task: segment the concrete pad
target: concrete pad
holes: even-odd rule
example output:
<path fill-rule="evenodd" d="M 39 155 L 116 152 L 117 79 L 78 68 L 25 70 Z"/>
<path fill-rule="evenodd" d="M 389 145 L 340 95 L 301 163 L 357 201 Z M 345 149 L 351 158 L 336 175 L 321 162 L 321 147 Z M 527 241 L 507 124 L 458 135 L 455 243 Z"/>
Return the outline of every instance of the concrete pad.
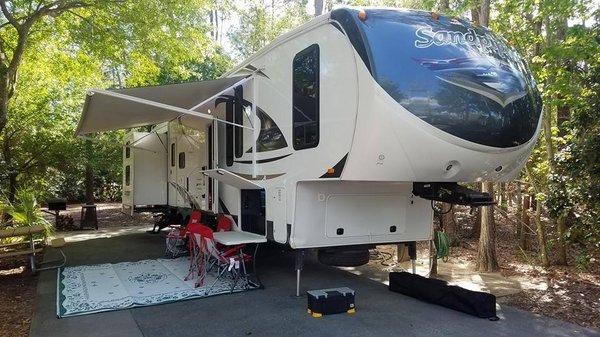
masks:
<path fill-rule="evenodd" d="M 324 266 L 313 261 L 308 261 L 303 272 L 302 285 L 303 290 L 348 286 L 356 291 L 357 313 L 353 315 L 343 314 L 313 318 L 306 313 L 306 297 L 297 298 L 292 295 L 295 291 L 295 274 L 293 270 L 293 253 L 277 250 L 264 251 L 259 258 L 259 272 L 266 289 L 128 310 L 59 319 L 55 317 L 55 296 L 56 272 L 43 272 L 39 281 L 37 303 L 30 333 L 32 337 L 53 336 L 249 336 L 439 336 L 600 336 L 600 332 L 504 306 L 499 309 L 500 321 L 495 322 L 474 317 L 441 307 L 424 303 L 402 295 L 390 292 L 384 284 L 334 268 Z M 66 250 L 70 265 L 128 261 L 161 257 L 164 251 L 163 238 L 157 235 L 140 233 L 129 235 L 71 243 Z"/>
<path fill-rule="evenodd" d="M 436 277 L 447 281 L 451 284 L 460 286 L 466 289 L 477 291 L 482 291 L 491 293 L 498 297 L 516 294 L 526 289 L 543 289 L 548 285 L 542 280 L 533 280 L 529 278 L 520 277 L 505 277 L 500 272 L 486 273 L 478 272 L 474 263 L 453 258 L 451 258 L 447 261 L 438 260 L 438 274 Z M 412 271 L 410 262 L 395 263 L 396 256 L 386 262 L 391 266 L 382 266 L 380 261 L 371 261 L 369 264 L 357 267 L 339 268 L 353 274 L 362 276 L 381 283 L 388 284 L 388 273 L 394 271 Z M 421 258 L 416 260 L 416 273 L 423 276 L 428 276 L 430 266 L 429 259 Z M 389 254 L 395 255 L 395 246 L 377 246 L 379 250 Z"/>

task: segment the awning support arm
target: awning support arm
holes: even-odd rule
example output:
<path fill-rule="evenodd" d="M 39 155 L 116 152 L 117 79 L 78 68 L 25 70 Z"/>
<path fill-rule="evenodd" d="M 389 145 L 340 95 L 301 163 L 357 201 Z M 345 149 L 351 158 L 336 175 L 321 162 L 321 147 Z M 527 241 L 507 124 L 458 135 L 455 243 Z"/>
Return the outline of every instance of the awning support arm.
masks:
<path fill-rule="evenodd" d="M 257 116 L 256 112 L 258 95 L 258 83 L 257 78 L 254 75 L 252 85 L 253 91 L 252 110 L 252 114 L 253 126 L 252 159 L 252 164 L 253 168 L 252 177 L 255 178 L 257 177 L 257 171 L 258 169 L 256 164 L 257 158 L 257 143 L 259 135 L 259 129 L 257 126 L 260 124 L 257 120 Z"/>

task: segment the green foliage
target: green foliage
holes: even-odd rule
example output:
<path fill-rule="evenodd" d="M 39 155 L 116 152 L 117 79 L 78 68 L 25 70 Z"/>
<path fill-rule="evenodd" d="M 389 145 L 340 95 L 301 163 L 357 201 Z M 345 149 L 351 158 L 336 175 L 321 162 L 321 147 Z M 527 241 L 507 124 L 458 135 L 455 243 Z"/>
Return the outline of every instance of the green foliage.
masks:
<path fill-rule="evenodd" d="M 32 191 L 26 190 L 19 190 L 16 195 L 16 200 L 12 203 L 5 199 L 0 201 L 0 214 L 4 213 L 10 216 L 9 226 L 14 227 L 25 227 L 40 226 L 44 227 L 46 236 L 47 235 L 51 234 L 53 230 L 53 226 L 46 220 L 45 220 L 37 202 L 35 195 Z"/>
<path fill-rule="evenodd" d="M 231 66 L 231 59 L 208 38 L 206 14 L 213 3 L 204 0 L 184 1 L 107 1 L 101 0 L 88 7 L 72 9 L 57 16 L 47 16 L 36 23 L 28 38 L 28 44 L 21 63 L 13 97 L 9 102 L 8 124 L 0 134 L 0 191 L 12 199 L 17 188 L 30 188 L 41 200 L 54 196 L 66 198 L 71 201 L 83 201 L 85 168 L 86 164 L 91 165 L 95 174 L 95 197 L 100 200 L 116 200 L 120 198 L 121 181 L 122 131 L 96 135 L 90 149 L 85 147 L 85 142 L 73 137 L 80 115 L 86 91 L 90 88 L 115 88 L 127 86 L 152 85 L 216 78 Z M 17 37 L 9 24 L 0 28 L 2 42 L 14 47 Z M 12 1 L 12 9 L 21 16 L 28 11 L 29 2 Z"/>
<path fill-rule="evenodd" d="M 232 44 L 236 51 L 238 58 L 243 59 L 251 55 L 266 45 L 278 36 L 290 29 L 298 26 L 306 21 L 311 17 L 305 11 L 306 4 L 306 0 L 288 0 L 270 1 L 268 5 L 262 0 L 254 0 L 234 9 L 240 17 L 239 24 L 233 28 L 228 35 Z"/>
<path fill-rule="evenodd" d="M 571 238 L 592 243 L 600 250 L 600 188 L 600 113 L 600 56 L 595 64 L 591 64 L 584 77 L 581 101 L 577 109 L 574 109 L 569 126 L 570 135 L 569 142 L 557 155 L 558 173 L 565 187 L 561 195 L 557 196 L 553 209 L 559 208 L 564 200 L 569 199 L 573 215 L 573 225 L 570 229 L 569 234 Z M 599 30 L 595 30 L 597 35 Z"/>

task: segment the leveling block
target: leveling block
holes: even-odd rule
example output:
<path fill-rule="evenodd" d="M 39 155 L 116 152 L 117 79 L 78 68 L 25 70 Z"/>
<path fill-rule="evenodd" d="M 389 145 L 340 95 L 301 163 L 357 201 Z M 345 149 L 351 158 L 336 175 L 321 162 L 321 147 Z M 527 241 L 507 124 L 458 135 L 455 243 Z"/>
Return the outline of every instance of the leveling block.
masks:
<path fill-rule="evenodd" d="M 356 312 L 355 301 L 355 291 L 346 287 L 339 287 L 341 288 L 336 288 L 307 291 L 308 305 L 307 312 L 316 318 L 322 317 L 324 315 L 343 313 L 353 314 Z"/>

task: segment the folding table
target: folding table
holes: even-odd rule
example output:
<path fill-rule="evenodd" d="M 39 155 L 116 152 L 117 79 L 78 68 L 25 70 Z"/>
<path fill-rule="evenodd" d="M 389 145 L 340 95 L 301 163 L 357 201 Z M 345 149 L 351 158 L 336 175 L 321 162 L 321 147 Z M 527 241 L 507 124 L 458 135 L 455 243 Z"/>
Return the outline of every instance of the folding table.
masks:
<path fill-rule="evenodd" d="M 262 287 L 260 280 L 256 272 L 256 263 L 258 244 L 267 242 L 266 238 L 261 235 L 249 232 L 232 230 L 233 231 L 214 232 L 213 236 L 215 241 L 226 246 L 231 246 L 247 244 L 256 244 L 256 246 L 252 258 L 253 268 L 253 272 L 255 275 L 258 282 L 258 286 Z M 244 276 L 249 283 L 248 274 L 245 269 L 245 265 L 243 261 L 243 254 L 241 249 L 240 251 L 240 256 L 242 263 L 244 266 Z"/>

